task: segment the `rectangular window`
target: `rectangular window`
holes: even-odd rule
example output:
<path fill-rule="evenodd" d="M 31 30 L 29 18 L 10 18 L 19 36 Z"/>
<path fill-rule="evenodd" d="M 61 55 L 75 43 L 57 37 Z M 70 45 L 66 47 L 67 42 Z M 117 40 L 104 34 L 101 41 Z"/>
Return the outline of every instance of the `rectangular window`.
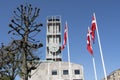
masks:
<path fill-rule="evenodd" d="M 75 75 L 76 75 L 80 74 L 80 70 L 74 70 Z"/>
<path fill-rule="evenodd" d="M 69 71 L 67 70 L 63 70 L 63 75 L 68 75 L 69 73 Z"/>
<path fill-rule="evenodd" d="M 57 75 L 57 70 L 52 70 L 52 75 Z"/>

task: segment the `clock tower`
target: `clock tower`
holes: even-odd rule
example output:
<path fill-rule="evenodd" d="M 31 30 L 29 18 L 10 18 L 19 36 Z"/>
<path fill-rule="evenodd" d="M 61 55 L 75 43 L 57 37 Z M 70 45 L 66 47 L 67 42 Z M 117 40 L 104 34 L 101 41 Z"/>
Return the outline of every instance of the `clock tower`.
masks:
<path fill-rule="evenodd" d="M 61 31 L 62 33 L 61 29 L 62 31 L 61 27 L 62 29 L 61 22 L 61 16 L 49 16 L 47 17 L 46 30 L 46 58 L 45 62 L 44 60 L 39 62 L 40 66 L 39 64 L 36 69 L 31 71 L 31 78 L 30 76 L 28 80 L 84 80 L 83 66 L 82 65 L 69 62 L 64 62 L 62 59 L 61 51 L 61 47 L 62 43 L 61 45 L 62 36 Z"/>
<path fill-rule="evenodd" d="M 47 19 L 47 26 L 46 24 L 47 28 L 46 26 L 47 29 L 46 32 L 47 30 L 46 35 L 46 60 L 61 61 L 62 61 L 61 48 L 61 16 L 48 16 Z"/>

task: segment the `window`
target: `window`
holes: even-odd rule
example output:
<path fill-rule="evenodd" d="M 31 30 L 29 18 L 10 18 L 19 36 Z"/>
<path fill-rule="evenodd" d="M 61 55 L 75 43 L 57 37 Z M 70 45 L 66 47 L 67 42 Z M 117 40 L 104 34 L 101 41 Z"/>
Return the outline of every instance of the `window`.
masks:
<path fill-rule="evenodd" d="M 80 74 L 80 70 L 74 70 L 74 72 L 76 75 Z"/>
<path fill-rule="evenodd" d="M 68 70 L 63 70 L 63 75 L 68 75 L 69 71 L 68 73 Z"/>
<path fill-rule="evenodd" d="M 57 70 L 52 70 L 52 75 L 57 75 Z"/>

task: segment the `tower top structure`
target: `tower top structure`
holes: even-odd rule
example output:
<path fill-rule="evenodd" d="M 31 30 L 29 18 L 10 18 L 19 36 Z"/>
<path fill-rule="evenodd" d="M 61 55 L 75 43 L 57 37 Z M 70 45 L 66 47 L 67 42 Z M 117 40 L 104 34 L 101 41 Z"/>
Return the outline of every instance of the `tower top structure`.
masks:
<path fill-rule="evenodd" d="M 61 16 L 48 16 L 47 19 L 47 23 L 46 28 L 47 26 L 46 30 L 47 28 L 46 33 L 46 60 L 61 61 L 62 61 L 61 48 Z"/>

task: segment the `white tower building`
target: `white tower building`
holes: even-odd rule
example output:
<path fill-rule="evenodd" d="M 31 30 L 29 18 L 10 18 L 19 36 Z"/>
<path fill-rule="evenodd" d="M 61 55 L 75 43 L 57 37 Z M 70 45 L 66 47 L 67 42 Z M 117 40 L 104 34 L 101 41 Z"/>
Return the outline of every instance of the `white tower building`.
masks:
<path fill-rule="evenodd" d="M 28 79 L 30 80 L 84 80 L 83 66 L 78 64 L 73 63 L 65 62 L 62 61 L 61 48 L 61 27 L 62 29 L 61 22 L 61 17 L 59 16 L 49 16 L 48 18 L 47 16 L 46 35 L 46 60 L 43 62 L 40 61 L 40 63 L 37 68 L 37 69 L 32 71 L 31 74 L 31 78 Z M 70 70 L 69 68 L 69 63 L 71 66 Z"/>
<path fill-rule="evenodd" d="M 61 50 L 61 17 L 59 16 L 51 16 L 47 17 L 47 28 L 46 32 L 47 30 L 46 35 L 46 60 L 61 61 L 62 61 Z"/>

